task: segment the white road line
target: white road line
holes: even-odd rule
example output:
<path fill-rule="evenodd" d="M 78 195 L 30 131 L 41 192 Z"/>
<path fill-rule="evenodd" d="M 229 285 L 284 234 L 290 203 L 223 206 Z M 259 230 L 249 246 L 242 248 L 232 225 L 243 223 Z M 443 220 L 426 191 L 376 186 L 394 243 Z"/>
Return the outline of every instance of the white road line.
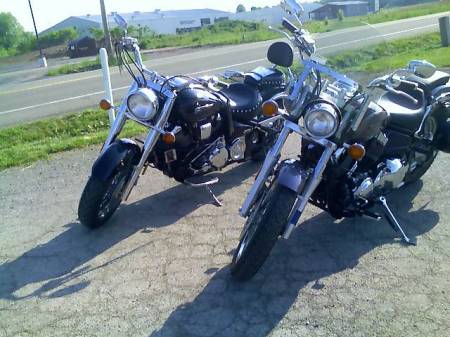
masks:
<path fill-rule="evenodd" d="M 0 112 L 0 115 L 3 115 L 16 112 L 37 108 L 50 105 L 57 104 L 73 100 L 104 94 L 104 91 L 96 92 L 67 98 L 48 102 L 31 106 L 24 107 Z M 264 59 L 257 59 L 259 60 L 254 60 L 246 62 L 219 67 L 211 69 L 203 70 L 198 72 L 187 74 L 187 76 L 191 76 L 204 73 L 212 72 L 225 69 L 256 63 L 266 60 Z M 123 86 L 125 87 L 114 88 L 113 91 L 123 90 L 124 89 L 129 88 L 129 86 Z"/>
<path fill-rule="evenodd" d="M 438 24 L 430 24 L 432 25 L 423 26 L 396 32 L 369 37 L 363 39 L 355 40 L 349 42 L 345 42 L 320 48 L 317 50 L 323 50 L 345 45 L 353 44 L 364 41 L 397 35 L 410 32 L 438 26 Z M 104 93 L 104 91 L 96 92 L 87 94 L 58 100 L 35 105 L 0 112 L 0 116 L 1 115 L 37 108 L 50 105 L 57 104 L 73 100 L 99 95 Z M 264 58 L 235 64 L 223 66 L 191 73 L 186 75 L 190 76 L 222 70 L 261 62 L 267 59 Z M 113 89 L 113 91 L 123 90 L 129 87 L 129 86 L 122 87 Z M 96 75 L 91 77 L 97 77 Z"/>
<path fill-rule="evenodd" d="M 6 111 L 0 112 L 0 115 L 3 115 L 15 112 L 19 112 L 22 111 L 41 107 L 56 104 L 79 99 L 97 95 L 104 94 L 104 91 L 98 91 L 100 92 L 95 92 L 83 95 L 76 96 L 58 100 L 48 102 L 31 106 L 24 107 L 10 110 Z M 130 87 L 128 86 L 124 86 L 126 87 L 122 87 L 113 89 L 113 91 L 116 91 L 126 89 Z"/>

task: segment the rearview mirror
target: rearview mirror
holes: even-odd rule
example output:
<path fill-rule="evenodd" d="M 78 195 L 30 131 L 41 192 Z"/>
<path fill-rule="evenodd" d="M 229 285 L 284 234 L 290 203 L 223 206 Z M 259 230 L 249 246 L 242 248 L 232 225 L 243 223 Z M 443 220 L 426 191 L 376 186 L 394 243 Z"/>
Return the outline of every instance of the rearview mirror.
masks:
<path fill-rule="evenodd" d="M 300 3 L 296 0 L 283 0 L 281 4 L 282 7 L 288 14 L 293 15 L 299 18 L 300 18 L 303 13 L 304 13 L 304 9 Z"/>
<path fill-rule="evenodd" d="M 428 78 L 434 75 L 437 70 L 435 66 L 432 64 L 424 60 L 413 60 L 408 63 L 407 69 L 411 72 L 417 76 L 424 78 Z"/>
<path fill-rule="evenodd" d="M 116 23 L 120 28 L 126 32 L 128 28 L 128 24 L 125 18 L 124 18 L 119 14 L 115 13 L 114 15 L 114 19 Z"/>

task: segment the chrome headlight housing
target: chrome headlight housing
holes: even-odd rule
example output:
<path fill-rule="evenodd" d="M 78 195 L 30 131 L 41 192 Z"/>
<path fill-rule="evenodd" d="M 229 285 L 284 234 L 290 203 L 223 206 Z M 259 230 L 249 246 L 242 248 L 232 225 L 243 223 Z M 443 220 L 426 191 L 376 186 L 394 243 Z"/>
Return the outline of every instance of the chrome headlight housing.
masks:
<path fill-rule="evenodd" d="M 327 138 L 333 136 L 336 132 L 339 126 L 339 114 L 336 108 L 332 104 L 324 102 L 315 103 L 308 108 L 304 116 L 304 125 L 306 130 L 311 137 L 318 139 Z"/>
<path fill-rule="evenodd" d="M 157 97 L 153 90 L 146 88 L 140 88 L 135 92 L 130 95 L 127 100 L 127 104 L 128 110 L 132 116 L 139 120 L 145 122 L 149 121 L 157 114 L 159 106 L 159 102 Z"/>

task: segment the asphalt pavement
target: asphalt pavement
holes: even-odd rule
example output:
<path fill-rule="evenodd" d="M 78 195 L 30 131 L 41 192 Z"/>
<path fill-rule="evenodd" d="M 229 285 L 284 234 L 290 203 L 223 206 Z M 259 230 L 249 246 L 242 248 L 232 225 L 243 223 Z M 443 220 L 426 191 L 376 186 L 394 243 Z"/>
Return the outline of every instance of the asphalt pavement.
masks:
<path fill-rule="evenodd" d="M 220 183 L 212 187 L 225 206 L 217 208 L 206 191 L 180 185 L 152 169 L 140 180 L 129 201 L 124 204 L 105 227 L 95 231 L 86 230 L 78 223 L 76 210 L 81 192 L 100 148 L 92 148 L 63 153 L 25 168 L 11 168 L 0 173 L 0 337 L 92 336 L 117 337 L 321 337 L 447 337 L 450 330 L 450 228 L 449 155 L 441 154 L 422 181 L 406 186 L 388 197 L 391 207 L 410 236 L 417 239 L 418 246 L 405 246 L 386 221 L 376 221 L 363 218 L 336 220 L 309 204 L 290 240 L 280 241 L 259 273 L 249 283 L 235 283 L 230 279 L 229 265 L 244 222 L 237 213 L 253 181 L 259 165 L 248 163 L 228 168 L 219 174 Z M 292 138 L 287 148 L 291 155 L 298 153 L 299 144 Z"/>
<path fill-rule="evenodd" d="M 98 101 L 103 97 L 103 84 L 100 70 L 72 75 L 68 75 L 28 82 L 24 81 L 1 81 L 0 90 L 0 128 L 26 121 L 30 121 L 50 116 L 79 111 L 86 108 L 96 106 Z M 161 57 L 146 62 L 146 67 L 167 75 L 185 74 L 193 76 L 197 76 L 209 73 L 216 74 L 228 69 L 236 69 L 245 71 L 268 62 L 265 57 L 268 46 L 273 42 L 267 41 L 249 44 L 202 49 L 179 55 Z M 440 14 L 391 22 L 370 26 L 357 27 L 316 35 L 319 55 L 326 55 L 346 49 L 359 48 L 364 46 L 402 37 L 415 35 L 438 30 L 438 18 L 449 13 Z M 118 68 L 112 68 L 112 81 L 115 98 L 119 99 L 125 94 L 130 82 L 130 77 L 125 73 L 120 74 Z M 26 72 L 22 72 L 20 76 L 27 77 Z"/>

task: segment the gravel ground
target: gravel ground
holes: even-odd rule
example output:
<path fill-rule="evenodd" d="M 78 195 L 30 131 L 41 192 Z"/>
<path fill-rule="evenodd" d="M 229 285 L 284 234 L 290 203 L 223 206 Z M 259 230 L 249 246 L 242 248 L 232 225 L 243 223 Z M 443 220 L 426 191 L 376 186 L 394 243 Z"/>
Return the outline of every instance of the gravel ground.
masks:
<path fill-rule="evenodd" d="M 141 179 L 131 198 L 104 228 L 93 232 L 84 228 L 77 222 L 76 207 L 91 165 L 99 150 L 94 148 L 61 154 L 27 168 L 15 168 L 0 172 L 0 336 L 149 336 L 153 337 L 222 336 L 232 337 L 295 336 L 359 337 L 376 336 L 441 337 L 450 336 L 450 254 L 449 155 L 442 154 L 421 182 L 406 187 L 390 196 L 391 204 L 411 236 L 418 237 L 418 247 L 403 246 L 387 223 L 363 219 L 334 220 L 314 207 L 309 206 L 302 223 L 288 241 L 280 241 L 260 273 L 248 284 L 236 284 L 230 280 L 228 265 L 244 222 L 237 213 L 258 168 L 256 164 L 245 164 L 225 170 L 221 175 L 221 183 L 214 188 L 226 206 L 215 207 L 206 193 L 177 184 L 157 172 L 150 172 Z M 298 145 L 291 143 L 289 150 L 295 152 Z"/>

